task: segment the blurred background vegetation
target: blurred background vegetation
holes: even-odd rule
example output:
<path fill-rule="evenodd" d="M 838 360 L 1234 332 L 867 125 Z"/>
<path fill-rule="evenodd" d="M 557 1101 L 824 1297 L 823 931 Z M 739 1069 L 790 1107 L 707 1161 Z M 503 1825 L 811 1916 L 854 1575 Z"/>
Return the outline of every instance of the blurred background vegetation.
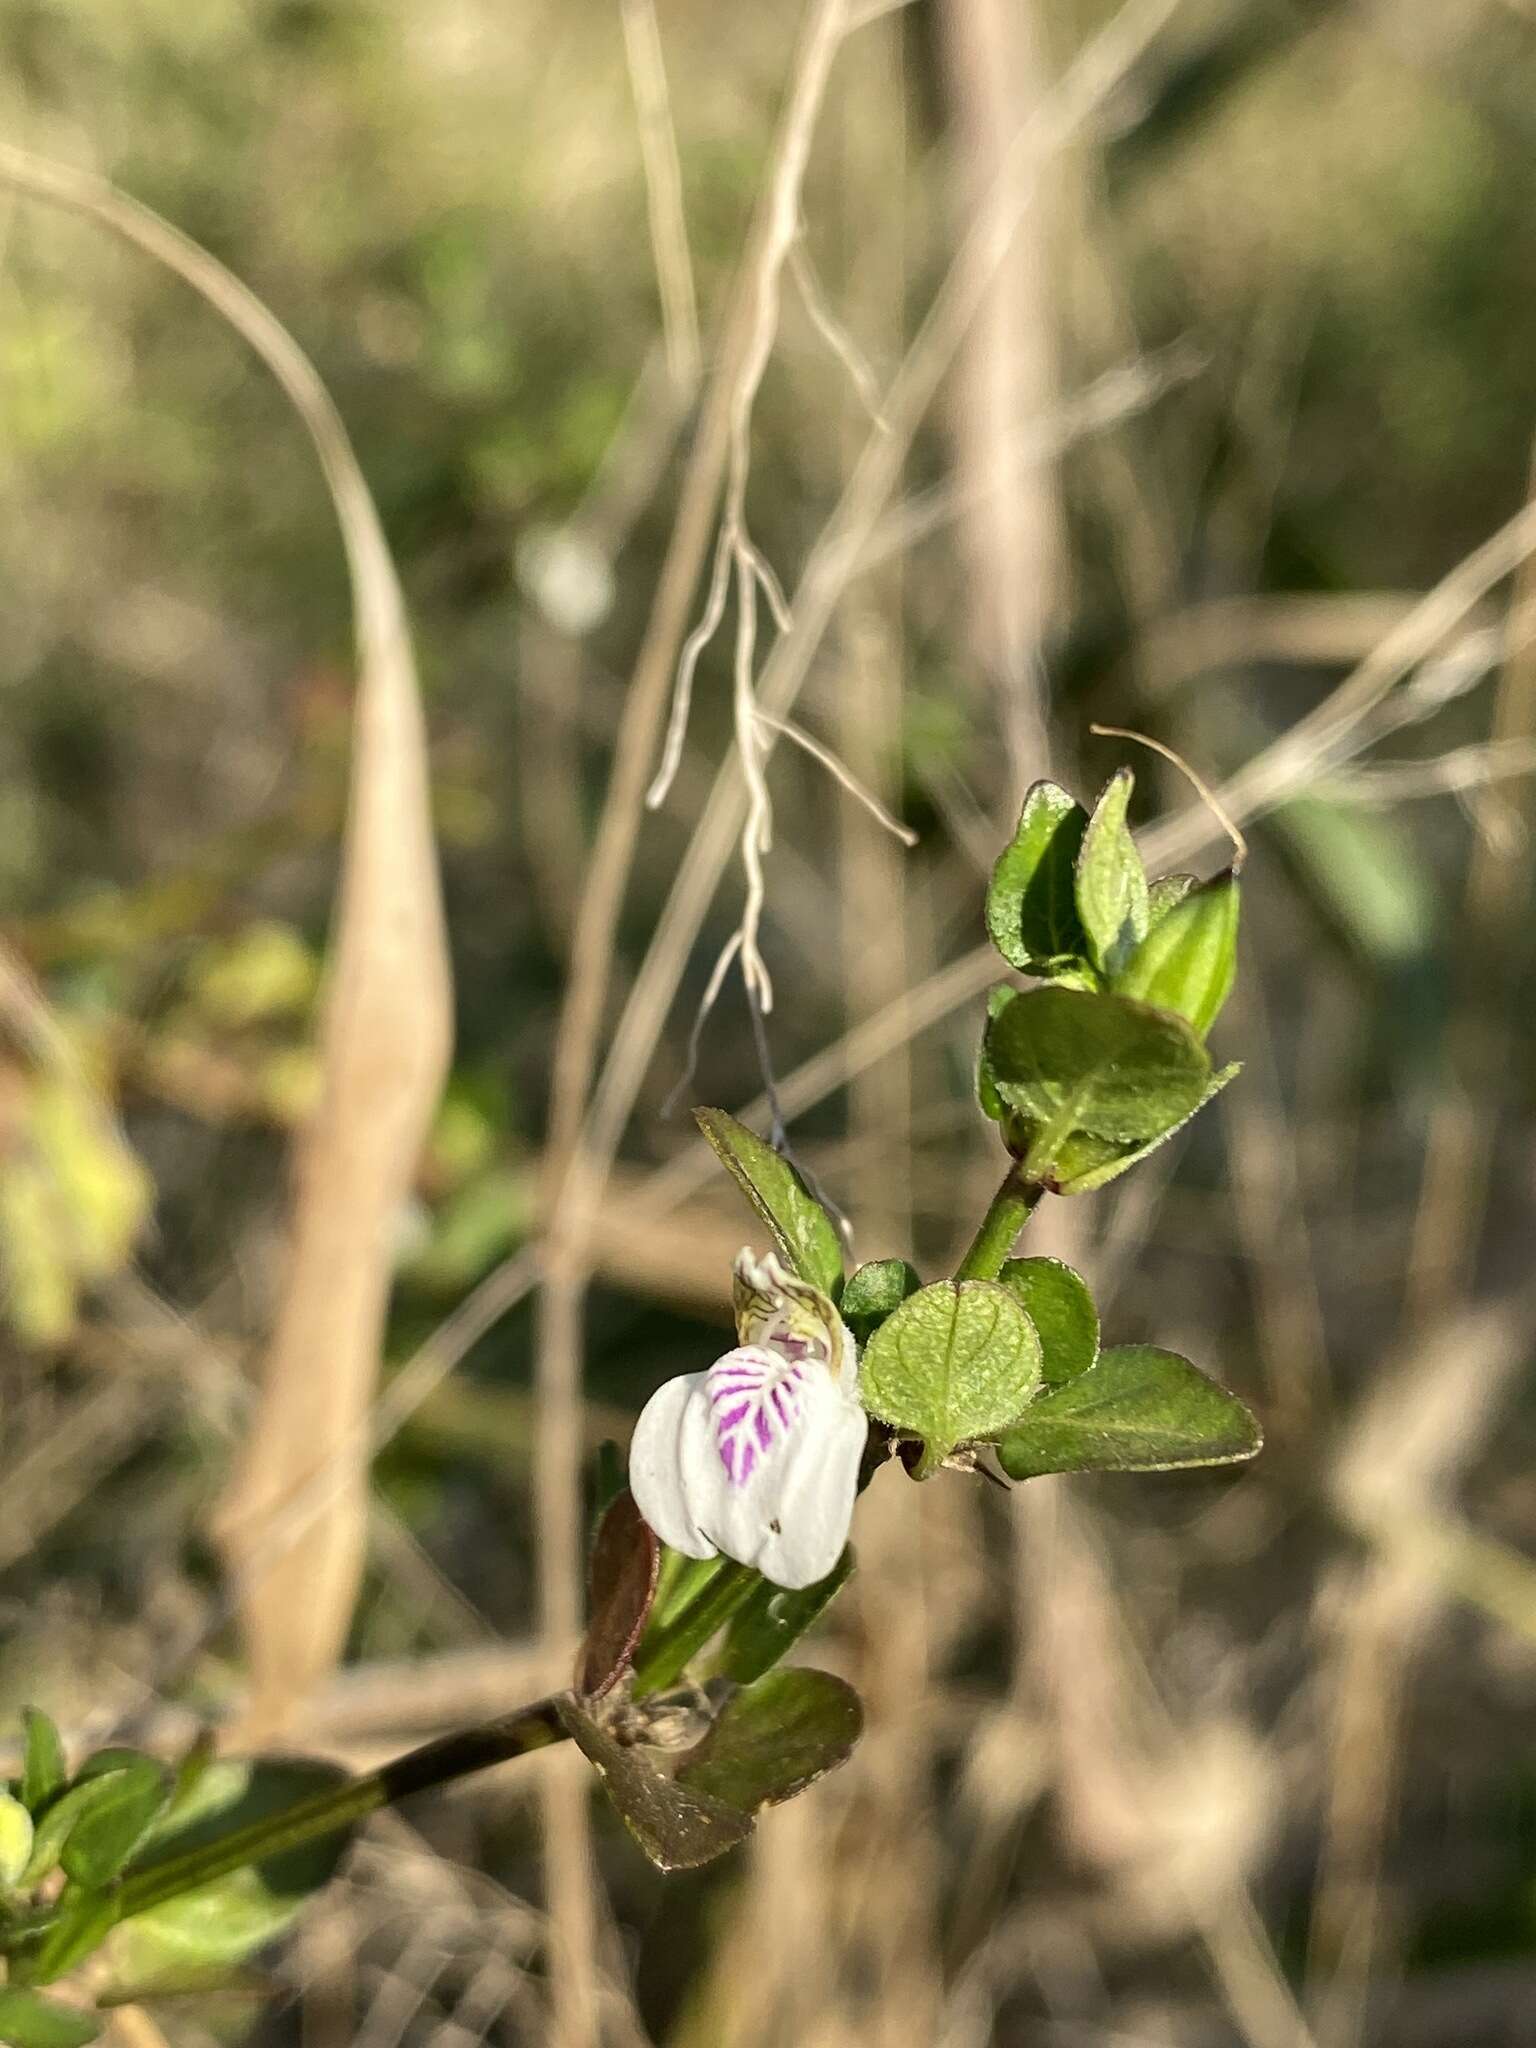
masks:
<path fill-rule="evenodd" d="M 861 1572 L 816 1650 L 866 1694 L 872 1731 L 855 1760 L 719 1871 L 662 1883 L 602 1816 L 589 1938 L 606 2040 L 700 2048 L 1510 2044 L 1528 2042 L 1536 2003 L 1536 1453 L 1530 793 L 1536 693 L 1520 569 L 1455 613 L 1361 730 L 1355 761 L 1318 760 L 1253 827 L 1243 983 L 1217 1047 L 1247 1072 L 1179 1151 L 1043 1226 L 1094 1280 L 1113 1340 L 1176 1343 L 1261 1411 L 1271 1449 L 1244 1475 L 1034 1483 L 1008 1500 L 949 1475 L 918 1491 L 887 1475 L 860 1511 Z M 967 1238 L 997 1168 L 969 1091 L 981 985 L 850 1076 L 837 1043 L 979 944 L 982 879 L 1030 777 L 1049 768 L 1087 797 L 1126 754 L 1090 721 L 1140 726 L 1222 779 L 1296 725 L 1527 501 L 1536 339 L 1536 7 L 1512 0 L 1183 0 L 1085 127 L 1051 157 L 1001 273 L 905 464 L 917 520 L 846 595 L 809 679 L 801 717 L 922 835 L 903 854 L 802 755 L 779 748 L 764 946 L 779 991 L 766 1039 L 780 1077 L 834 1046 L 791 1136 L 868 1256 L 907 1252 L 933 1270 Z M 316 1096 L 315 1034 L 346 789 L 352 665 L 346 568 L 314 456 L 273 382 L 200 300 L 96 225 L 0 190 L 1 905 L 7 968 L 0 1228 L 7 1280 L 0 1449 L 1 1704 L 37 1697 L 82 1737 L 125 1726 L 169 1746 L 241 1704 L 240 1648 L 209 1530 L 281 1287 L 291 1142 Z M 550 1067 L 583 871 L 697 416 L 681 305 L 695 297 L 706 377 L 793 66 L 800 10 L 657 6 L 688 233 L 667 348 L 623 11 L 600 0 L 15 0 L 0 13 L 0 128 L 30 151 L 102 172 L 201 243 L 261 295 L 312 356 L 351 432 L 399 568 L 418 638 L 458 1007 L 453 1074 L 400 1236 L 387 1358 L 397 1368 L 537 1239 Z M 750 504 L 755 536 L 791 588 L 869 430 L 858 385 L 887 385 L 1010 138 L 1112 9 L 1102 0 L 916 0 L 859 28 L 837 59 L 806 176 L 804 256 L 754 418 Z M 536 1593 L 534 1317 L 521 1300 L 397 1406 L 373 1472 L 368 1569 L 345 1668 L 287 1734 L 356 1762 L 527 1695 L 545 1670 Z M 507 1772 L 376 1828 L 271 1967 L 284 1996 L 158 2014 L 169 2040 L 546 2041 L 552 1971 L 538 1802 Z M 708 970 L 741 911 L 732 867 L 658 1028 L 597 1227 L 582 1410 L 588 1442 L 619 1436 L 655 1381 L 714 1355 L 745 1218 L 722 1183 L 647 1184 L 694 1141 L 669 1107 Z M 614 1011 L 633 983 L 730 736 L 728 648 L 707 654 L 678 785 L 638 841 L 613 960 Z M 737 984 L 703 1030 L 693 1096 L 741 1109 L 766 1077 Z M 1149 822 L 1185 792 L 1138 757 Z"/>

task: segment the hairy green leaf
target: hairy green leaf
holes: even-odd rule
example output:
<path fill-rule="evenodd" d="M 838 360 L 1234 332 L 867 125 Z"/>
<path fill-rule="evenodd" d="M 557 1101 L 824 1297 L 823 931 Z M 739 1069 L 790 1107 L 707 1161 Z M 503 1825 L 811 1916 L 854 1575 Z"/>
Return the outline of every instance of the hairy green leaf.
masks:
<path fill-rule="evenodd" d="M 906 1299 L 919 1290 L 922 1284 L 920 1277 L 910 1264 L 900 1259 L 886 1259 L 866 1263 L 858 1268 L 846 1283 L 840 1306 L 842 1317 L 861 1344 L 866 1342 L 875 1329 Z"/>
<path fill-rule="evenodd" d="M 1039 781 L 1027 792 L 1013 839 L 995 864 L 986 898 L 985 917 L 989 937 L 1007 962 L 1022 973 L 1045 974 L 1055 962 L 1083 957 L 1088 947 L 1075 900 L 1075 865 L 1088 823 L 1087 814 L 1066 791 L 1050 781 Z"/>
<path fill-rule="evenodd" d="M 847 1758 L 862 1732 L 862 1710 L 857 1694 L 844 1681 L 823 1672 L 799 1667 L 773 1672 L 731 1696 L 707 1736 L 679 1768 L 677 1784 L 750 1815 L 792 1797 Z"/>
<path fill-rule="evenodd" d="M 833 1297 L 839 1292 L 843 1273 L 842 1246 L 836 1227 L 821 1205 L 807 1191 L 795 1170 L 766 1142 L 726 1112 L 708 1107 L 694 1111 L 700 1130 L 770 1232 L 780 1253 L 800 1276 Z"/>
<path fill-rule="evenodd" d="M 1199 884 L 1196 876 L 1186 873 L 1173 873 L 1149 883 L 1148 900 L 1149 930 L 1154 929 Z"/>
<path fill-rule="evenodd" d="M 1041 1382 L 1041 1347 L 1033 1326 L 1013 1295 L 995 1282 L 969 1281 L 936 1283 L 911 1296 L 877 1329 L 863 1355 L 860 1388 L 866 1407 L 879 1418 L 924 1440 L 923 1469 L 930 1470 L 961 1442 L 998 1431 L 1022 1411 Z"/>
<path fill-rule="evenodd" d="M 1076 903 L 1093 965 L 1106 977 L 1116 977 L 1149 928 L 1148 880 L 1127 823 L 1127 809 L 1135 781 L 1131 770 L 1122 768 L 1107 783 L 1083 835 L 1076 866 Z"/>
<path fill-rule="evenodd" d="M 998 1283 L 1014 1294 L 1029 1315 L 1041 1343 L 1043 1384 L 1048 1388 L 1064 1384 L 1092 1367 L 1099 1353 L 1099 1320 L 1092 1296 L 1081 1276 L 1069 1265 L 1051 1256 L 1008 1260 L 998 1273 Z"/>
<path fill-rule="evenodd" d="M 1254 1456 L 1263 1443 L 1261 1429 L 1244 1404 L 1175 1353 L 1146 1345 L 1106 1349 L 1092 1369 L 1039 1399 L 1001 1438 L 997 1448 L 1001 1468 L 1013 1479 L 1070 1471 L 1152 1471 L 1238 1462 Z"/>
<path fill-rule="evenodd" d="M 1041 1178 L 1060 1179 L 1056 1167 L 1064 1142 L 1078 1130 L 1118 1144 L 1146 1141 L 1173 1128 L 1197 1107 L 1210 1083 L 1210 1060 L 1184 1020 L 1117 997 L 1046 987 L 1019 995 L 992 1021 L 987 1039 L 998 1094 L 1037 1123 L 1026 1166 Z"/>
<path fill-rule="evenodd" d="M 1235 974 L 1241 885 L 1230 870 L 1186 895 L 1145 937 L 1115 981 L 1116 993 L 1183 1016 L 1203 1040 L 1229 995 Z"/>
<path fill-rule="evenodd" d="M 560 1717 L 573 1739 L 594 1766 L 616 1811 L 651 1862 L 664 1871 L 692 1868 L 710 1862 L 749 1837 L 754 1824 L 750 1814 L 704 1790 L 691 1788 L 664 1774 L 643 1747 L 620 1744 L 606 1727 L 570 1695 L 559 1700 Z"/>
<path fill-rule="evenodd" d="M 1214 1075 L 1201 1098 L 1187 1114 L 1146 1142 L 1120 1147 L 1082 1133 L 1075 1134 L 1058 1152 L 1051 1184 L 1060 1195 L 1076 1195 L 1091 1192 L 1121 1175 L 1164 1144 L 1241 1072 L 1241 1063 L 1233 1063 Z"/>

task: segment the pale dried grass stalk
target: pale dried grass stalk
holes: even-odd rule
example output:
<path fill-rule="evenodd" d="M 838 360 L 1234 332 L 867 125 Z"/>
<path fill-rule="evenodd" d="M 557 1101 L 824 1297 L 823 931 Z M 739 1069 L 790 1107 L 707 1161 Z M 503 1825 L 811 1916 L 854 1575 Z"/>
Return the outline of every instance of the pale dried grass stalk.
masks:
<path fill-rule="evenodd" d="M 331 1480 L 331 1498 L 302 1535 L 246 1579 L 242 1619 L 257 1723 L 271 1728 L 328 1673 L 341 1653 L 361 1575 L 367 1518 L 366 1465 L 359 1439 L 377 1388 L 395 1225 L 446 1070 L 450 1032 L 449 976 L 429 807 L 425 737 L 404 605 L 377 514 L 336 409 L 308 359 L 260 300 L 197 244 L 106 181 L 0 145 L 0 177 L 15 188 L 91 217 L 136 246 L 196 290 L 262 359 L 296 410 L 319 456 L 340 525 L 352 584 L 359 670 L 351 786 L 329 982 L 321 1022 L 322 1099 L 300 1148 L 290 1261 L 245 1456 L 218 1512 L 219 1541 L 237 1577 L 270 1518 L 321 1472 Z"/>

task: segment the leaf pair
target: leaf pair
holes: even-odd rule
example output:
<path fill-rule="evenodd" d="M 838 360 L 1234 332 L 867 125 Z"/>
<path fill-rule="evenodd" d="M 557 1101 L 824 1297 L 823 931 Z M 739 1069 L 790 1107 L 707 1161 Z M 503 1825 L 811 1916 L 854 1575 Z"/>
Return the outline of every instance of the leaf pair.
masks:
<path fill-rule="evenodd" d="M 1122 769 L 1105 785 L 1091 818 L 1064 789 L 1044 780 L 1027 792 L 1016 833 L 994 868 L 986 903 L 987 931 L 1005 960 L 1016 969 L 1068 988 L 1110 991 L 1174 1014 L 1202 1041 L 1230 993 L 1235 967 L 1239 896 L 1236 874 L 1230 871 L 1201 886 L 1188 876 L 1169 876 L 1150 886 L 1126 820 L 1135 778 Z"/>
<path fill-rule="evenodd" d="M 1175 1132 L 1239 1070 L 1234 1066 L 1214 1076 L 1208 1055 L 1190 1025 L 1178 1015 L 1122 997 L 1051 986 L 997 996 L 987 1028 L 981 1070 L 983 1104 L 990 1096 L 1000 1107 L 1008 1140 L 1029 1177 L 1059 1193 L 1085 1193 L 1122 1173 Z"/>
<path fill-rule="evenodd" d="M 663 1871 L 692 1868 L 713 1860 L 749 1837 L 760 1809 L 793 1797 L 849 1755 L 862 1729 L 862 1712 L 855 1692 L 841 1680 L 819 1671 L 797 1668 L 772 1672 L 731 1695 L 704 1737 L 673 1770 L 664 1769 L 661 1751 L 621 1739 L 616 1723 L 607 1723 L 570 1695 L 559 1704 L 568 1731 L 597 1770 L 617 1811 L 650 1860 Z"/>

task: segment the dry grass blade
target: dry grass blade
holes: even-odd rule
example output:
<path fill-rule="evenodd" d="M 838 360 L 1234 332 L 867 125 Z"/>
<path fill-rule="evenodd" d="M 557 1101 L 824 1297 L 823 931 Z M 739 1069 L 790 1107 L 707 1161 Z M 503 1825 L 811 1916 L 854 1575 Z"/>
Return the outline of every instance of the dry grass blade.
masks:
<path fill-rule="evenodd" d="M 270 1728 L 339 1658 L 361 1575 L 367 1518 L 365 1421 L 377 1388 L 395 1216 L 408 1187 L 445 1070 L 450 1038 L 450 982 L 429 805 L 425 735 L 403 599 L 374 506 L 339 416 L 312 365 L 271 313 L 222 265 L 165 221 L 101 179 L 0 147 L 0 179 L 101 222 L 183 279 L 223 316 L 270 369 L 307 428 L 326 476 L 342 532 L 352 585 L 359 669 L 351 785 L 330 978 L 321 1025 L 323 1096 L 300 1150 L 289 1267 L 244 1458 L 219 1510 L 219 1534 L 230 1567 L 246 1580 L 242 1618 L 253 1683 L 253 1720 Z M 243 1572 L 271 1517 L 333 1463 L 340 1466 L 326 1506 L 295 1543 Z"/>

